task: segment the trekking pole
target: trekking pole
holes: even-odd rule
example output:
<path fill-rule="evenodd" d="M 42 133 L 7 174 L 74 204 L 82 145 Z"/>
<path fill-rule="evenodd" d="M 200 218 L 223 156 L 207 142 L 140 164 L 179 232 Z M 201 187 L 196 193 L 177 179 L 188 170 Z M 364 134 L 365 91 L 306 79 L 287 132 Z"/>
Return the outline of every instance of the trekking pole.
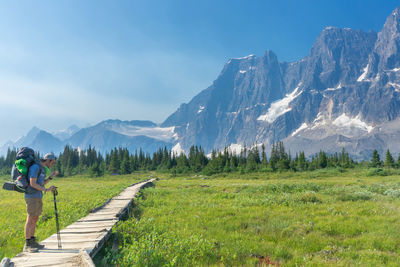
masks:
<path fill-rule="evenodd" d="M 61 239 L 59 225 L 58 213 L 56 201 L 56 195 L 58 195 L 58 192 L 56 188 L 53 192 L 54 199 L 55 215 L 56 221 L 57 235 L 58 245 L 58 249 L 62 249 L 61 243 Z"/>

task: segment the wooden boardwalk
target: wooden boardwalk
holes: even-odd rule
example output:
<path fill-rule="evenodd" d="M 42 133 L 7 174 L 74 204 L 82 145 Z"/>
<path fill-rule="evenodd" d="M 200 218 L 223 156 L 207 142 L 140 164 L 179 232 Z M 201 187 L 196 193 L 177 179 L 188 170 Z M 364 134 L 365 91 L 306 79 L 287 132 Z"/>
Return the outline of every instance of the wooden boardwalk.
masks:
<path fill-rule="evenodd" d="M 130 208 L 134 198 L 141 188 L 153 182 L 156 179 L 152 179 L 132 185 L 127 188 L 118 195 L 87 216 L 82 218 L 60 231 L 62 244 L 62 249 L 58 250 L 57 233 L 44 240 L 40 243 L 45 245 L 45 248 L 35 253 L 28 253 L 24 252 L 19 254 L 13 258 L 8 266 L 22 266 L 26 267 L 41 266 L 94 266 L 91 257 L 94 257 L 107 239 L 111 232 L 112 227 L 118 222 L 120 217 Z"/>

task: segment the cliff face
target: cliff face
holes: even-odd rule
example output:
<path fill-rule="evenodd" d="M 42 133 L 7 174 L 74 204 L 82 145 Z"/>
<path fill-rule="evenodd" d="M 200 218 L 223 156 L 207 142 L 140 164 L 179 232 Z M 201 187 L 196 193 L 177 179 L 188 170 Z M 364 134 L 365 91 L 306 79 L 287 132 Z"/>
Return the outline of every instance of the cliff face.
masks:
<path fill-rule="evenodd" d="M 279 62 L 277 56 L 271 51 L 267 51 L 262 57 L 250 56 L 229 60 L 218 77 L 211 86 L 192 99 L 188 104 L 184 104 L 163 123 L 163 127 L 174 126 L 181 147 L 188 149 L 192 144 L 200 145 L 207 150 L 238 144 L 250 146 L 256 143 L 267 143 L 283 140 L 295 149 L 313 153 L 322 149 L 329 151 L 339 151 L 343 146 L 352 154 L 361 158 L 375 148 L 382 151 L 391 145 L 399 135 L 395 125 L 400 113 L 400 50 L 400 9 L 396 8 L 388 18 L 382 30 L 377 34 L 373 32 L 367 33 L 357 30 L 328 27 L 318 36 L 308 56 L 297 62 Z"/>

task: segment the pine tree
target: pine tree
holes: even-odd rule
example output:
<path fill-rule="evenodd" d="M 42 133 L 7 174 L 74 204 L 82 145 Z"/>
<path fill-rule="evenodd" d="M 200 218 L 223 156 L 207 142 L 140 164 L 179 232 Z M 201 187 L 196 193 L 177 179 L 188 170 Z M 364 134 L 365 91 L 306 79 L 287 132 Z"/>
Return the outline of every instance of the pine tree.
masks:
<path fill-rule="evenodd" d="M 183 153 L 181 153 L 176 159 L 176 168 L 182 172 L 184 172 L 189 169 L 189 162 L 185 154 Z"/>
<path fill-rule="evenodd" d="M 129 154 L 128 150 L 125 150 L 123 153 L 123 158 L 121 163 L 121 167 L 120 168 L 121 174 L 130 174 L 131 172 L 131 168 Z"/>
<path fill-rule="evenodd" d="M 306 170 L 307 166 L 306 165 L 306 161 L 304 152 L 300 152 L 299 156 L 297 160 L 297 164 L 296 164 L 298 169 L 302 171 Z"/>
<path fill-rule="evenodd" d="M 102 175 L 103 175 L 100 165 L 100 164 L 96 162 L 97 163 L 95 163 L 89 168 L 89 172 L 91 176 L 98 177 Z"/>
<path fill-rule="evenodd" d="M 375 149 L 372 154 L 372 156 L 370 166 L 376 168 L 381 166 L 381 163 L 379 154 L 376 149 Z"/>
<path fill-rule="evenodd" d="M 266 145 L 262 144 L 262 158 L 261 162 L 262 166 L 266 168 L 268 165 L 267 156 L 265 150 L 265 146 Z"/>
<path fill-rule="evenodd" d="M 387 149 L 384 165 L 385 167 L 389 169 L 392 168 L 393 168 L 394 164 L 394 160 L 389 150 L 390 149 Z"/>
<path fill-rule="evenodd" d="M 255 170 L 257 166 L 256 158 L 255 153 L 254 151 L 249 151 L 249 155 L 247 161 L 246 167 L 247 171 L 251 171 L 250 172 Z"/>
<path fill-rule="evenodd" d="M 172 166 L 171 157 L 170 153 L 167 148 L 168 147 L 164 147 L 164 149 L 162 155 L 161 168 L 164 169 L 170 169 Z"/>
<path fill-rule="evenodd" d="M 228 159 L 228 162 L 227 160 L 223 171 L 226 172 L 231 172 L 232 170 L 230 166 L 230 162 Z"/>
<path fill-rule="evenodd" d="M 325 153 L 326 152 L 321 151 L 319 152 L 318 163 L 318 167 L 321 168 L 326 168 L 327 166 L 327 157 Z"/>
<path fill-rule="evenodd" d="M 398 158 L 396 164 L 397 166 L 395 167 L 400 168 L 400 155 L 399 153 Z"/>
<path fill-rule="evenodd" d="M 277 146 L 274 142 L 272 145 L 271 154 L 269 162 L 270 167 L 272 170 L 276 170 L 278 161 L 279 161 L 279 155 L 277 150 Z"/>
<path fill-rule="evenodd" d="M 237 161 L 238 163 L 237 157 L 236 155 L 232 155 L 230 159 L 229 165 L 230 163 L 230 168 L 232 171 L 236 171 L 237 165 Z"/>
<path fill-rule="evenodd" d="M 117 174 L 120 170 L 120 162 L 118 152 L 119 151 L 115 148 L 112 152 L 111 150 L 110 158 L 110 162 L 109 169 L 112 174 Z"/>

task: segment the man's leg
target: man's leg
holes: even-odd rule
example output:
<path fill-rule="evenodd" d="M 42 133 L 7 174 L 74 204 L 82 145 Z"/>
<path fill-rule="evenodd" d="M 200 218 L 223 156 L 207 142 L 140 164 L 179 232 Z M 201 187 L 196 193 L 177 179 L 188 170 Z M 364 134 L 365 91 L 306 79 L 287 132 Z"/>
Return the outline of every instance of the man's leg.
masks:
<path fill-rule="evenodd" d="M 28 214 L 27 217 L 25 227 L 25 239 L 29 239 L 33 236 L 34 236 L 35 231 L 36 227 L 36 224 L 39 218 L 39 216 L 32 216 Z"/>
<path fill-rule="evenodd" d="M 26 243 L 25 241 L 24 251 L 31 252 L 35 252 L 39 249 L 42 249 L 44 246 L 37 243 L 34 237 L 37 222 L 41 213 L 42 213 L 42 200 L 37 198 L 27 198 L 25 199 L 27 206 L 27 217 L 25 227 L 25 235 Z"/>

